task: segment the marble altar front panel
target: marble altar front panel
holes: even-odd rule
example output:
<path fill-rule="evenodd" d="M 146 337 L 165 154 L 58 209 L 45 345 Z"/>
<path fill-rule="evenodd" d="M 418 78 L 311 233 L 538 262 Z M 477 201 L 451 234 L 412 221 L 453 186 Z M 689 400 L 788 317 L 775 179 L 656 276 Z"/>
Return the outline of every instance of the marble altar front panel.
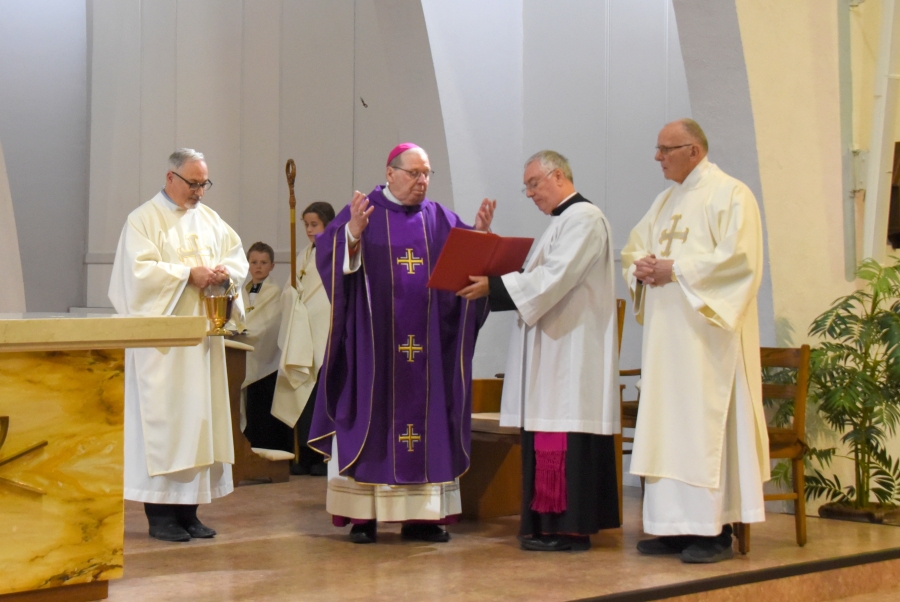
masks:
<path fill-rule="evenodd" d="M 124 350 L 22 352 L 0 353 L 0 416 L 9 416 L 7 437 L 0 447 L 0 594 L 122 577 L 123 557 L 124 510 L 122 492 L 123 444 Z M 15 457 L 42 442 L 47 444 Z"/>

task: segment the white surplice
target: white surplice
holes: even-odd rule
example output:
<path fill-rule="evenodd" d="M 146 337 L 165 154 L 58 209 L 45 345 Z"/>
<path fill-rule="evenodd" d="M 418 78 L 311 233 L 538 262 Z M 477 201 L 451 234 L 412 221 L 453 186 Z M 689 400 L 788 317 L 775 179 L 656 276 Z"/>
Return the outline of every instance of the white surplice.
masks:
<path fill-rule="evenodd" d="M 285 285 L 281 298 L 282 313 L 278 344 L 282 352 L 278 372 L 271 414 L 292 428 L 295 425 L 304 409 L 317 378 L 319 369 L 323 363 L 330 325 L 331 305 L 316 267 L 315 245 L 311 245 L 297 256 L 297 289 L 292 288 L 289 282 Z"/>
<path fill-rule="evenodd" d="M 524 271 L 503 275 L 502 280 L 519 313 L 512 332 L 502 394 L 500 424 L 545 432 L 573 432 L 607 435 L 620 433 L 620 416 L 616 310 L 611 229 L 601 210 L 588 202 L 578 202 L 568 206 L 561 215 L 555 216 L 526 263 Z"/>
<path fill-rule="evenodd" d="M 681 184 L 675 184 L 658 196 L 641 222 L 634 228 L 622 253 L 622 268 L 634 300 L 635 316 L 643 325 L 641 401 L 631 462 L 631 473 L 647 477 L 644 511 L 645 531 L 658 535 L 690 534 L 717 535 L 724 521 L 758 522 L 764 519 L 761 484 L 770 477 L 766 426 L 762 403 L 758 323 L 756 297 L 763 270 L 762 232 L 758 207 L 751 190 L 704 159 Z M 634 278 L 634 261 L 652 254 L 661 259 L 673 259 L 677 282 L 646 288 Z"/>
<path fill-rule="evenodd" d="M 206 337 L 200 345 L 189 347 L 127 349 L 125 360 L 125 499 L 145 502 L 190 504 L 205 503 L 232 491 L 231 466 L 234 456 L 223 339 L 219 337 Z M 205 316 L 198 287 L 188 284 L 191 267 L 224 265 L 235 282 L 243 282 L 249 268 L 239 237 L 214 211 L 201 203 L 185 211 L 159 193 L 130 214 L 119 239 L 108 296 L 119 314 L 149 316 Z M 235 304 L 234 314 L 240 318 L 244 312 L 239 299 Z"/>
<path fill-rule="evenodd" d="M 281 354 L 278 344 L 278 337 L 281 320 L 281 287 L 267 278 L 250 303 L 250 290 L 254 284 L 250 278 L 241 289 L 241 296 L 246 315 L 243 325 L 245 332 L 235 339 L 252 346 L 254 351 L 247 354 L 245 379 L 242 386 L 244 388 L 278 370 Z"/>

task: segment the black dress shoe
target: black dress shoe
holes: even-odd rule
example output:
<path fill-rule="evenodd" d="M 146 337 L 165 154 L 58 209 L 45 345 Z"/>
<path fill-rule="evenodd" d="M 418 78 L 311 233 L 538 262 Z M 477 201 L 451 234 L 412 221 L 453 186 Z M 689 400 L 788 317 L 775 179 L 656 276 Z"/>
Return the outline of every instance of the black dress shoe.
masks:
<path fill-rule="evenodd" d="M 423 524 L 414 523 L 401 525 L 401 538 L 408 540 L 423 541 L 437 543 L 449 542 L 450 538 L 450 534 L 439 526 L 432 524 Z"/>
<path fill-rule="evenodd" d="M 373 520 L 363 524 L 356 524 L 352 526 L 350 534 L 350 541 L 356 544 L 366 544 L 375 543 L 377 540 L 377 522 Z"/>
<path fill-rule="evenodd" d="M 190 541 L 191 535 L 174 519 L 169 519 L 165 520 L 150 520 L 149 533 L 150 536 L 162 541 L 173 542 L 183 542 Z"/>
<path fill-rule="evenodd" d="M 542 535 L 528 539 L 521 540 L 521 549 L 529 551 L 542 551 L 546 552 L 567 551 L 585 551 L 591 548 L 590 538 L 586 536 L 546 535 Z"/>
<path fill-rule="evenodd" d="M 715 563 L 730 559 L 734 556 L 732 545 L 732 529 L 731 525 L 725 525 L 720 535 L 712 537 L 696 537 L 694 542 L 681 553 L 681 560 L 685 563 Z"/>
<path fill-rule="evenodd" d="M 697 536 L 686 535 L 682 536 L 664 536 L 646 540 L 639 541 L 637 545 L 637 549 L 641 554 L 648 555 L 669 555 L 680 554 L 696 540 Z"/>
<path fill-rule="evenodd" d="M 194 520 L 186 523 L 182 522 L 181 525 L 184 530 L 193 538 L 213 538 L 217 534 L 215 530 L 204 525 L 196 518 Z"/>
<path fill-rule="evenodd" d="M 179 525 L 193 538 L 211 538 L 216 535 L 216 531 L 202 524 L 197 515 L 198 505 L 172 505 L 171 507 Z"/>

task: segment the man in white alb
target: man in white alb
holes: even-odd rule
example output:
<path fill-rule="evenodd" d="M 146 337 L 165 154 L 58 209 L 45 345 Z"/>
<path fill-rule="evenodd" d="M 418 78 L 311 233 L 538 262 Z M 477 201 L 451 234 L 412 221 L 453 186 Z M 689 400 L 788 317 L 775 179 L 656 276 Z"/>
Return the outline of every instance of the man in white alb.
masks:
<path fill-rule="evenodd" d="M 639 542 L 638 549 L 642 554 L 680 554 L 683 562 L 708 563 L 732 558 L 732 522 L 754 523 L 765 520 L 762 483 L 770 478 L 766 427 L 762 404 L 758 322 L 756 296 L 762 275 L 763 253 L 760 216 L 755 197 L 746 185 L 729 176 L 707 160 L 708 142 L 698 123 L 685 119 L 669 123 L 659 132 L 656 159 L 673 185 L 659 195 L 632 233 L 622 253 L 622 269 L 634 301 L 635 314 L 643 326 L 642 389 L 630 472 L 647 478 L 643 510 L 643 531 L 659 537 Z"/>
<path fill-rule="evenodd" d="M 233 492 L 231 467 L 234 457 L 223 338 L 207 337 L 196 347 L 126 349 L 125 368 L 125 455 L 124 498 L 144 502 L 151 536 L 168 542 L 213 537 L 216 532 L 199 522 L 196 513 L 198 505 Z M 213 210 L 199 202 L 212 184 L 203 155 L 191 149 L 179 149 L 170 156 L 165 186 L 157 195 L 130 213 L 119 240 L 108 295 L 119 314 L 151 316 L 205 316 L 200 294 L 206 286 L 244 282 L 249 267 L 238 235 Z M 241 320 L 243 312 L 239 299 L 232 314 Z"/>
<path fill-rule="evenodd" d="M 523 176 L 526 194 L 542 213 L 552 216 L 549 225 L 522 270 L 498 277 L 470 276 L 472 284 L 457 293 L 471 301 L 487 294 L 492 311 L 516 310 L 518 317 L 512 332 L 503 388 L 500 425 L 521 427 L 523 498 L 520 532 L 521 548 L 532 551 L 583 551 L 591 548 L 590 536 L 600 530 L 620 527 L 614 435 L 620 432 L 618 377 L 617 327 L 611 228 L 602 211 L 576 191 L 569 161 L 556 151 L 544 150 L 527 159 Z"/>

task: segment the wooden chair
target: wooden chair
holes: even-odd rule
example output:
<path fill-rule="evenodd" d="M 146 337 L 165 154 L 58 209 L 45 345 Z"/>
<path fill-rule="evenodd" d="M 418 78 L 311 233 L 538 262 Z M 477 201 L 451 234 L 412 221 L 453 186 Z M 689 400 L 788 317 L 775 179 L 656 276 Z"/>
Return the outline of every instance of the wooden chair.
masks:
<path fill-rule="evenodd" d="M 791 428 L 768 428 L 770 459 L 790 459 L 792 467 L 793 492 L 788 493 L 765 494 L 764 501 L 793 500 L 794 507 L 796 539 L 798 546 L 804 546 L 807 540 L 806 529 L 805 484 L 804 458 L 808 448 L 805 439 L 806 402 L 809 376 L 810 346 L 804 345 L 799 348 L 761 348 L 761 364 L 763 368 L 788 368 L 797 370 L 795 384 L 763 384 L 763 398 L 793 400 L 794 410 Z M 745 555 L 749 550 L 750 542 L 750 526 L 742 523 L 736 523 L 733 528 L 738 539 L 739 551 Z"/>
<path fill-rule="evenodd" d="M 794 504 L 796 539 L 799 546 L 805 545 L 807 539 L 806 532 L 805 487 L 804 457 L 806 452 L 805 433 L 806 402 L 808 385 L 810 349 L 806 344 L 799 348 L 760 348 L 762 368 L 782 368 L 797 369 L 796 384 L 763 384 L 763 398 L 794 400 L 794 417 L 791 428 L 768 428 L 770 459 L 791 459 L 793 491 L 789 493 L 765 494 L 764 501 L 792 500 Z M 621 400 L 622 428 L 635 428 L 640 396 L 639 390 L 636 400 Z M 738 549 L 743 554 L 749 553 L 750 543 L 750 525 L 736 522 L 733 526 L 738 542 Z M 620 370 L 620 376 L 640 377 L 641 369 Z M 622 438 L 623 443 L 633 442 L 633 438 Z M 623 450 L 622 454 L 629 454 L 631 450 Z M 620 391 L 625 390 L 625 385 L 620 385 Z"/>
<path fill-rule="evenodd" d="M 616 459 L 617 481 L 619 505 L 619 513 L 620 525 L 623 521 L 623 455 L 632 453 L 630 450 L 625 450 L 623 444 L 633 442 L 633 438 L 625 438 L 621 432 L 614 436 L 614 443 L 616 454 Z M 622 342 L 626 303 L 625 299 L 616 299 L 617 320 L 618 328 L 618 345 L 617 352 L 621 356 L 621 346 Z M 621 416 L 622 424 L 622 428 L 635 428 L 626 424 L 626 419 L 623 411 Z M 620 408 L 622 404 L 622 393 L 626 386 L 620 384 Z M 624 374 L 621 370 L 620 376 Z"/>

